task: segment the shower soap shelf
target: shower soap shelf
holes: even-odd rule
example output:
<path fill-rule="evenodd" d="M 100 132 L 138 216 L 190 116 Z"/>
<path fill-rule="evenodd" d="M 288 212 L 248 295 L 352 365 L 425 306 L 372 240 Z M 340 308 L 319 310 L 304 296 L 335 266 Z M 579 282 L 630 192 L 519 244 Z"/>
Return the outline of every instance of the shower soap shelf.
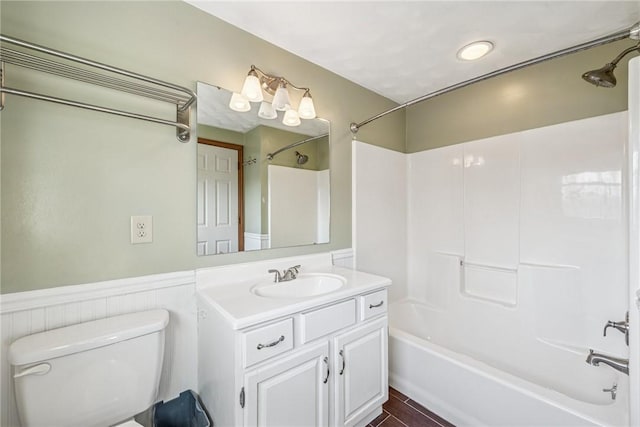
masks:
<path fill-rule="evenodd" d="M 5 107 L 5 94 L 9 94 L 122 116 L 175 127 L 177 139 L 181 142 L 188 142 L 190 138 L 190 107 L 195 104 L 196 94 L 190 89 L 150 77 L 80 57 L 0 34 L 0 95 L 0 111 Z M 72 100 L 5 86 L 5 63 L 89 84 L 172 104 L 176 106 L 176 121 Z"/>

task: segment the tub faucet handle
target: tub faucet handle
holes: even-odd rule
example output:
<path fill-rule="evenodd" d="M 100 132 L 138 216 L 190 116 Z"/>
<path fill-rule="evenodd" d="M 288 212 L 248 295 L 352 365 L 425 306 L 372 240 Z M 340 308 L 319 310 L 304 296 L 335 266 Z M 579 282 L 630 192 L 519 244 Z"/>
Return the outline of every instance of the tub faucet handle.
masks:
<path fill-rule="evenodd" d="M 608 320 L 603 331 L 603 336 L 607 336 L 607 329 L 611 327 L 625 334 L 625 341 L 628 347 L 629 343 L 629 311 L 626 312 L 625 320 L 616 322 Z"/>

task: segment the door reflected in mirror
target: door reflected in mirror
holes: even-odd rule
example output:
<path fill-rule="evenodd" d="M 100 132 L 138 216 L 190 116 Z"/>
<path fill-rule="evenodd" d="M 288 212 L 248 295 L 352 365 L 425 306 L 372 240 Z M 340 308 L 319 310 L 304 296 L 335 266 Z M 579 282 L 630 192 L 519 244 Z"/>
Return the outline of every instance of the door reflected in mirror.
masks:
<path fill-rule="evenodd" d="M 197 131 L 197 255 L 210 255 L 234 252 L 328 243 L 330 234 L 330 147 L 329 122 L 323 119 L 301 120 L 300 126 L 290 127 L 282 123 L 284 112 L 278 111 L 275 119 L 264 119 L 258 116 L 261 103 L 251 103 L 251 110 L 246 112 L 233 111 L 228 107 L 233 93 L 219 87 L 198 82 Z"/>

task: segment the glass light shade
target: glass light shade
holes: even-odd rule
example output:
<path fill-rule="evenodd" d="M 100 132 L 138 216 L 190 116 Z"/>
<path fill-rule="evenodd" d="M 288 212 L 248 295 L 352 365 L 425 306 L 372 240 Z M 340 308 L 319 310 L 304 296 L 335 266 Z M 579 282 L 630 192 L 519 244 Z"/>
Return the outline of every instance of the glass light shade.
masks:
<path fill-rule="evenodd" d="M 247 98 L 251 102 L 260 102 L 264 99 L 260 82 L 257 76 L 249 74 L 246 78 L 242 88 L 241 94 Z"/>
<path fill-rule="evenodd" d="M 310 95 L 305 94 L 301 100 L 299 105 L 298 112 L 300 118 L 305 119 L 313 119 L 316 117 L 316 113 L 313 101 Z"/>
<path fill-rule="evenodd" d="M 285 86 L 281 85 L 276 91 L 273 99 L 272 104 L 275 109 L 279 111 L 285 111 L 289 108 L 291 104 L 288 91 Z"/>
<path fill-rule="evenodd" d="M 263 101 L 259 109 L 258 114 L 259 117 L 265 119 L 274 119 L 277 117 L 277 113 L 271 104 L 267 102 Z"/>
<path fill-rule="evenodd" d="M 493 43 L 488 41 L 477 41 L 463 47 L 457 52 L 457 57 L 463 60 L 467 60 L 469 61 L 478 59 L 488 54 L 494 47 Z"/>
<path fill-rule="evenodd" d="M 293 109 L 288 109 L 285 113 L 282 123 L 287 126 L 297 126 L 301 124 L 301 122 L 297 111 Z"/>
<path fill-rule="evenodd" d="M 242 95 L 238 93 L 234 92 L 232 95 L 229 105 L 229 109 L 239 112 L 245 112 L 250 111 L 251 107 L 249 102 L 247 98 Z"/>

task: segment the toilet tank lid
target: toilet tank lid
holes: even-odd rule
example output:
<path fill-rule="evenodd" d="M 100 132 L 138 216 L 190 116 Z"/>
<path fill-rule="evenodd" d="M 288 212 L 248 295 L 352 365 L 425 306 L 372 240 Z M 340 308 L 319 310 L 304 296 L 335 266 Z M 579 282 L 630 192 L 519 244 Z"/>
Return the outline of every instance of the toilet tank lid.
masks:
<path fill-rule="evenodd" d="M 162 309 L 128 314 L 82 323 L 38 333 L 20 338 L 10 345 L 8 351 L 8 361 L 13 365 L 22 365 L 44 361 L 117 343 L 126 340 L 163 330 L 169 322 L 169 313 Z"/>

